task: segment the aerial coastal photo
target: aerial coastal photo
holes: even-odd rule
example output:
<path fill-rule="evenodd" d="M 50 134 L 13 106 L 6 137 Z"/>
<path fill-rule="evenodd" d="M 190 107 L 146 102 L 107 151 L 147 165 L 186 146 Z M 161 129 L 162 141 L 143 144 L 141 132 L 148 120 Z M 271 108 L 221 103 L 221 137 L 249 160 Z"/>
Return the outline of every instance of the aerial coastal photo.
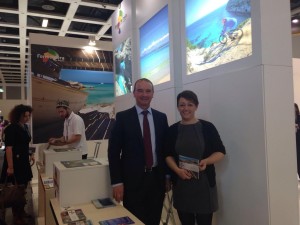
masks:
<path fill-rule="evenodd" d="M 250 0 L 206 0 L 200 1 L 186 0 L 186 14 L 185 18 L 186 30 L 186 46 L 187 74 L 189 75 L 230 62 L 247 57 L 252 55 L 252 42 L 251 19 L 251 9 Z"/>

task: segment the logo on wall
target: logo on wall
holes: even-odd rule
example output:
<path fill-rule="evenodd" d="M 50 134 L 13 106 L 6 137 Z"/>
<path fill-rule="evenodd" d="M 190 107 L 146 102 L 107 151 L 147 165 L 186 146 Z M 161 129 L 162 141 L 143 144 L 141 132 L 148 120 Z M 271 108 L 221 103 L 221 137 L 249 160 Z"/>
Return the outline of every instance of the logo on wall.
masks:
<path fill-rule="evenodd" d="M 121 9 L 121 5 L 120 3 L 118 11 L 117 24 L 115 25 L 115 29 L 117 29 L 119 34 L 121 33 L 121 24 L 126 21 L 127 15 L 128 14 L 124 14 L 123 10 Z"/>
<path fill-rule="evenodd" d="M 42 54 L 37 54 L 37 58 L 39 59 L 43 59 L 41 60 L 45 63 L 47 63 L 49 59 L 52 59 L 54 61 L 64 61 L 64 57 L 60 57 L 58 53 L 54 50 L 50 49 L 48 49 L 48 51 Z"/>

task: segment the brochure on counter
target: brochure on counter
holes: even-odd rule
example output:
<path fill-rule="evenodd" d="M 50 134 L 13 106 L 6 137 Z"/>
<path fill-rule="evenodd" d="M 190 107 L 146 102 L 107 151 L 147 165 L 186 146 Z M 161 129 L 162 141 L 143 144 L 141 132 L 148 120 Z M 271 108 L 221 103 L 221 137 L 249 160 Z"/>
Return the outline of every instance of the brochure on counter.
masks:
<path fill-rule="evenodd" d="M 68 224 L 74 222 L 81 221 L 85 221 L 86 219 L 86 217 L 83 212 L 82 209 L 73 209 L 69 210 L 66 210 L 62 212 L 61 211 L 61 216 L 63 223 Z"/>
<path fill-rule="evenodd" d="M 120 225 L 134 224 L 134 221 L 127 216 L 126 217 L 122 217 L 110 219 L 109 220 L 99 221 L 99 224 L 102 225 L 118 225 L 122 224 Z"/>
<path fill-rule="evenodd" d="M 99 199 L 96 199 L 92 200 L 92 202 L 96 208 L 104 208 L 116 206 L 116 205 L 112 199 L 110 198 L 103 198 Z"/>
<path fill-rule="evenodd" d="M 90 166 L 101 165 L 101 163 L 93 159 L 83 159 L 81 160 L 77 160 L 65 161 L 61 161 L 62 164 L 67 168 L 83 167 Z"/>

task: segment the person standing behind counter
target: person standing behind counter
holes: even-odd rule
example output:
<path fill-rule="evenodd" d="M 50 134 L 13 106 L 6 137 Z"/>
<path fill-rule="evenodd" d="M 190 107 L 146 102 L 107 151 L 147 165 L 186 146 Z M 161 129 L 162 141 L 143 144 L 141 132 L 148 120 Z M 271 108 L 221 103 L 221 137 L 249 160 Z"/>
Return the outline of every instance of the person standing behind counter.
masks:
<path fill-rule="evenodd" d="M 198 107 L 198 99 L 196 94 L 191 91 L 184 91 L 177 95 L 177 107 L 182 119 L 178 122 L 170 126 L 165 147 L 166 155 L 166 161 L 168 165 L 174 173 L 172 176 L 173 186 L 173 194 L 174 206 L 177 210 L 182 225 L 194 225 L 196 221 L 200 225 L 211 225 L 212 221 L 212 215 L 218 208 L 214 163 L 220 161 L 224 156 L 225 150 L 217 130 L 213 124 L 207 121 L 195 118 L 195 113 Z M 190 168 L 195 167 L 192 171 L 184 168 Z M 184 162 L 184 158 L 189 160 Z M 191 165 L 193 160 L 195 164 Z"/>
<path fill-rule="evenodd" d="M 108 154 L 111 182 L 113 189 L 113 196 L 118 202 L 123 201 L 124 207 L 126 208 L 144 223 L 147 225 L 159 225 L 160 221 L 166 185 L 166 170 L 167 167 L 164 160 L 162 149 L 168 127 L 167 117 L 165 114 L 151 108 L 150 105 L 154 92 L 153 84 L 150 80 L 143 78 L 136 81 L 133 93 L 136 101 L 136 105 L 129 109 L 116 114 L 116 121 L 109 138 Z M 151 136 L 151 142 L 149 147 L 149 140 Z"/>
<path fill-rule="evenodd" d="M 82 159 L 87 159 L 88 151 L 87 143 L 85 133 L 85 127 L 83 119 L 72 111 L 69 106 L 69 102 L 65 100 L 59 100 L 57 103 L 56 108 L 58 113 L 60 117 L 64 119 L 64 125 L 63 136 L 59 138 L 51 138 L 49 139 L 49 143 L 50 145 L 61 146 L 66 145 L 79 149 L 82 153 Z"/>

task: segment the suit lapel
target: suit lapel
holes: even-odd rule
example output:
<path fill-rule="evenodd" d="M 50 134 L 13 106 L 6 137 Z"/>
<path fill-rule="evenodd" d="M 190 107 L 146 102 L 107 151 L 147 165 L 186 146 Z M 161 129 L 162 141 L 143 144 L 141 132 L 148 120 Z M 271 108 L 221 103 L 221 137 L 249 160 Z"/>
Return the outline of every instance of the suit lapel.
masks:
<path fill-rule="evenodd" d="M 139 121 L 139 119 L 136 108 L 134 107 L 132 108 L 131 109 L 131 119 L 129 120 L 130 122 L 129 126 L 131 126 L 133 130 L 137 131 L 139 132 L 136 132 L 138 136 L 138 137 L 142 144 L 143 144 L 143 139 L 141 127 Z"/>
<path fill-rule="evenodd" d="M 157 136 L 159 132 L 158 116 L 159 115 L 155 112 L 156 111 L 152 109 L 152 112 L 153 120 L 155 133 L 154 131 L 155 135 L 154 133 L 155 136 L 156 144 L 155 148 L 156 147 L 155 149 L 157 149 L 157 144 L 159 140 L 158 141 Z"/>

